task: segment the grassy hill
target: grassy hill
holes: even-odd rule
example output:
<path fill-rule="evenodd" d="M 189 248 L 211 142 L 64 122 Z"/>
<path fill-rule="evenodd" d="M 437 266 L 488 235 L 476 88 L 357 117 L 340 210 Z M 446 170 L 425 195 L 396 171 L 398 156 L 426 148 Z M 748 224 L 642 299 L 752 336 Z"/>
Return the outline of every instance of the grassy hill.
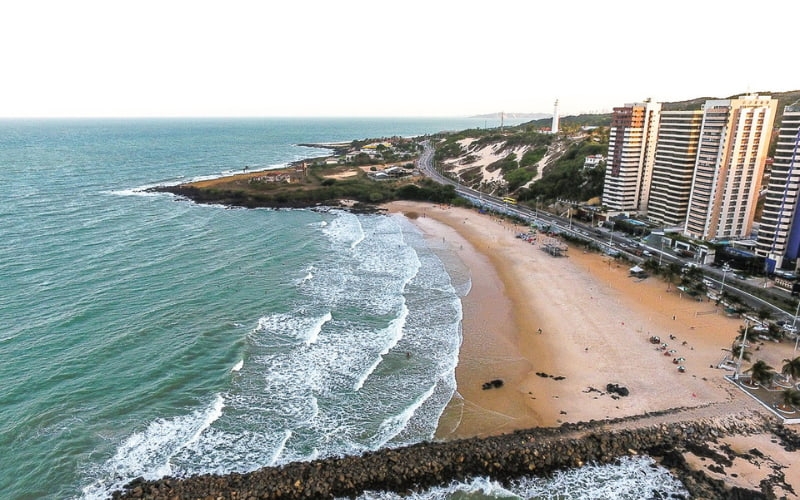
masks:
<path fill-rule="evenodd" d="M 467 130 L 438 137 L 436 157 L 437 165 L 465 185 L 494 195 L 513 195 L 523 202 L 563 200 L 585 201 L 601 196 L 605 171 L 605 162 L 593 168 L 583 168 L 585 156 L 597 154 L 606 155 L 608 147 L 608 133 L 612 115 L 608 113 L 565 116 L 560 118 L 560 133 L 556 136 L 542 131 L 551 127 L 551 117 L 534 120 L 517 126 L 500 129 Z M 777 126 L 782 118 L 784 107 L 800 101 L 800 90 L 782 92 L 756 92 L 761 95 L 769 95 L 778 100 Z M 701 97 L 684 101 L 662 103 L 663 110 L 698 110 L 706 100 L 735 98 L 742 94 L 726 97 Z"/>

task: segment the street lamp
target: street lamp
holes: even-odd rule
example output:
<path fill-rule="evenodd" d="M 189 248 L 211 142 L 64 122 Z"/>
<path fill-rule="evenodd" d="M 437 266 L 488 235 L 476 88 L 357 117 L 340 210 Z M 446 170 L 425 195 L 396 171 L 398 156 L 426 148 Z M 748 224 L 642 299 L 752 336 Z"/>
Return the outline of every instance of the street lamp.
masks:
<path fill-rule="evenodd" d="M 735 375 L 734 379 L 738 381 L 740 374 L 740 370 L 744 352 L 746 344 L 747 335 L 749 326 L 749 320 L 745 320 L 745 328 L 742 342 L 740 346 L 739 358 L 737 363 Z"/>
<path fill-rule="evenodd" d="M 720 294 L 721 296 L 724 291 L 725 278 L 727 273 L 730 269 L 730 268 L 727 262 L 723 265 L 722 269 L 723 271 L 723 278 L 721 283 Z"/>
<path fill-rule="evenodd" d="M 609 234 L 609 245 L 610 247 L 613 243 L 613 235 L 614 221 L 612 220 L 608 221 L 611 223 L 611 228 Z"/>
<path fill-rule="evenodd" d="M 800 340 L 800 336 L 797 331 L 795 325 L 796 325 L 798 313 L 800 313 L 800 301 L 798 301 L 798 303 L 793 320 L 792 325 L 792 330 L 795 336 L 796 340 L 793 355 L 793 357 L 796 357 L 796 354 L 798 346 L 798 340 Z"/>
<path fill-rule="evenodd" d="M 665 241 L 663 236 L 662 234 L 661 241 L 661 251 L 659 257 L 659 267 L 661 267 L 662 263 L 663 254 L 664 250 L 664 243 Z"/>

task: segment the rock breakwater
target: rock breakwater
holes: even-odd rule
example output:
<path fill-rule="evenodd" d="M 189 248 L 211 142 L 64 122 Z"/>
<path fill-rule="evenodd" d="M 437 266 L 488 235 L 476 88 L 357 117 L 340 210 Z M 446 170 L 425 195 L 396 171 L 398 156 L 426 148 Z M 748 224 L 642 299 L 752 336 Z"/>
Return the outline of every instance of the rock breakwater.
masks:
<path fill-rule="evenodd" d="M 694 497 L 711 498 L 728 498 L 732 492 L 717 481 L 702 481 L 684 468 L 685 463 L 680 460 L 680 450 L 714 441 L 725 435 L 774 432 L 779 425 L 759 414 L 748 413 L 704 419 L 647 424 L 648 419 L 637 418 L 563 425 L 557 428 L 532 429 L 493 437 L 422 443 L 402 448 L 385 449 L 357 456 L 337 457 L 264 468 L 250 473 L 221 475 L 201 475 L 188 478 L 163 478 L 155 481 L 135 480 L 122 491 L 113 493 L 114 499 L 288 499 L 352 497 L 366 490 L 388 490 L 402 493 L 480 476 L 487 476 L 502 482 L 528 475 L 545 475 L 559 469 L 579 467 L 587 463 L 611 463 L 621 456 L 647 454 L 656 457 L 669 457 L 668 461 L 680 479 L 690 479 L 688 486 Z M 762 498 L 758 492 L 736 491 L 737 498 Z"/>

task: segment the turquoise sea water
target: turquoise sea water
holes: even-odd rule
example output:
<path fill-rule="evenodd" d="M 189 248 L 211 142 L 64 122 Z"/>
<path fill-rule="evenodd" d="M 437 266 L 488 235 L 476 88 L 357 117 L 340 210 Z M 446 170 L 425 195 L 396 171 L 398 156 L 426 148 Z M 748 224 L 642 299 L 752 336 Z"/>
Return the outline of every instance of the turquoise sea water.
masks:
<path fill-rule="evenodd" d="M 455 271 L 440 249 L 431 248 L 403 218 L 332 211 L 247 210 L 197 205 L 165 195 L 144 193 L 143 188 L 250 169 L 268 168 L 327 152 L 296 145 L 395 135 L 411 136 L 486 125 L 465 119 L 317 119 L 177 120 L 0 120 L 0 468 L 1 497 L 12 499 L 100 498 L 134 478 L 250 470 L 263 466 L 415 442 L 432 437 L 440 413 L 455 390 L 454 370 L 460 341 L 461 297 L 469 289 L 469 275 Z M 428 493 L 431 497 L 450 496 L 460 488 L 479 496 L 509 493 L 488 483 L 488 490 L 468 484 Z"/>

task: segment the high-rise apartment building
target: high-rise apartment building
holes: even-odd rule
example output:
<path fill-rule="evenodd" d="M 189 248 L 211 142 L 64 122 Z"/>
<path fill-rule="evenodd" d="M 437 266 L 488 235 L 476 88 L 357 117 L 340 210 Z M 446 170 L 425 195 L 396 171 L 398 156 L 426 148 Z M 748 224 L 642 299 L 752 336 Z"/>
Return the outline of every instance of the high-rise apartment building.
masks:
<path fill-rule="evenodd" d="M 627 104 L 623 107 L 614 108 L 612 118 L 602 203 L 612 211 L 643 211 L 647 208 L 658 124 L 661 107 L 660 103 L 648 102 Z"/>
<path fill-rule="evenodd" d="M 800 252 L 800 214 L 798 214 L 798 192 L 800 188 L 800 101 L 791 106 L 785 107 L 783 116 L 779 129 L 774 159 L 766 192 L 758 233 L 756 252 L 767 259 L 768 271 L 784 268 L 784 260 L 796 261 Z"/>
<path fill-rule="evenodd" d="M 768 96 L 749 95 L 734 99 L 705 101 L 703 112 L 703 117 L 684 233 L 695 238 L 709 240 L 723 238 L 744 238 L 750 236 L 772 128 L 777 108 L 777 101 Z"/>
<path fill-rule="evenodd" d="M 649 200 L 647 208 L 647 216 L 650 221 L 662 226 L 683 228 L 686 220 L 703 115 L 702 109 L 692 111 L 661 111 L 657 136 Z"/>

